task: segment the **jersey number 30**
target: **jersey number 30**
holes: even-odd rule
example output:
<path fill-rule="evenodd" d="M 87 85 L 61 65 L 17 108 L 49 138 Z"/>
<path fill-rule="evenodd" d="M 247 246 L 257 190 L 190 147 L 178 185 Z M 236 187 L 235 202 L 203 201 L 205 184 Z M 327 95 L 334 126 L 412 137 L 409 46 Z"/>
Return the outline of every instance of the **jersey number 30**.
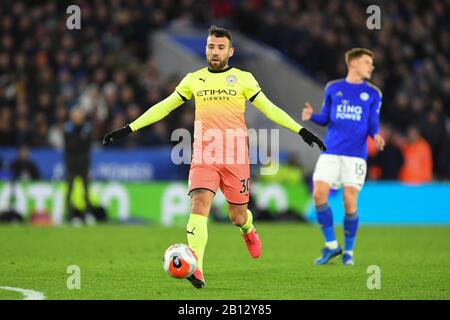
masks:
<path fill-rule="evenodd" d="M 249 191 L 249 178 L 245 179 L 240 180 L 242 184 L 242 188 L 244 188 L 239 192 L 241 193 L 245 193 Z"/>

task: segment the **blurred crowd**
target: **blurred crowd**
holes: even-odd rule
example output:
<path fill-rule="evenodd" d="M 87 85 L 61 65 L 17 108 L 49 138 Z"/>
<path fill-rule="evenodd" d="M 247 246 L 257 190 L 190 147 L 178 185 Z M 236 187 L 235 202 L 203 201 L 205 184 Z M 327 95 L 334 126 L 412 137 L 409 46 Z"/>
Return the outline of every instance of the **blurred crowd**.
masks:
<path fill-rule="evenodd" d="M 66 24 L 67 14 L 66 9 L 71 3 L 64 1 L 31 2 L 27 1 L 1 1 L 0 9 L 0 146 L 19 146 L 64 148 L 64 125 L 69 119 L 69 113 L 72 108 L 81 107 L 94 127 L 93 137 L 95 144 L 99 145 L 105 133 L 135 119 L 148 108 L 171 93 L 182 75 L 176 75 L 162 80 L 150 55 L 151 48 L 147 47 L 147 38 L 152 31 L 164 26 L 182 16 L 185 11 L 196 12 L 194 1 L 113 1 L 74 1 L 82 8 L 81 30 L 68 30 Z M 180 127 L 190 127 L 194 117 L 192 107 L 176 111 L 167 118 L 122 142 L 122 146 L 150 146 L 169 143 L 172 129 Z"/>
<path fill-rule="evenodd" d="M 366 27 L 367 14 L 365 9 L 372 3 L 368 1 L 284 0 L 244 0 L 230 12 L 225 10 L 227 16 L 234 18 L 239 29 L 278 49 L 299 63 L 304 72 L 315 78 L 323 84 L 332 79 L 343 77 L 347 73 L 343 55 L 350 47 L 368 47 L 374 52 L 375 70 L 372 81 L 383 91 L 383 103 L 381 119 L 390 129 L 385 131 L 395 138 L 391 140 L 401 150 L 406 164 L 410 162 L 411 154 L 416 161 L 421 158 L 416 149 L 410 147 L 414 140 L 412 132 L 417 132 L 422 142 L 431 149 L 432 157 L 431 169 L 437 179 L 450 178 L 450 7 L 450 1 L 435 1 L 431 2 L 403 0 L 378 2 L 381 7 L 381 30 L 371 30 Z M 405 176 L 397 170 L 397 179 Z M 418 167 L 422 168 L 420 161 Z"/>
<path fill-rule="evenodd" d="M 78 105 L 92 124 L 94 145 L 100 146 L 103 134 L 133 120 L 148 108 L 171 93 L 182 75 L 175 75 L 163 80 L 157 71 L 147 39 L 153 31 L 170 25 L 180 27 L 195 25 L 206 27 L 213 23 L 239 30 L 278 49 L 297 62 L 303 70 L 322 83 L 345 75 L 344 52 L 354 46 L 371 48 L 375 54 L 375 69 L 373 81 L 383 91 L 384 97 L 381 117 L 393 146 L 399 149 L 402 163 L 396 171 L 396 178 L 402 178 L 403 164 L 410 163 L 409 156 L 418 150 L 412 148 L 414 132 L 430 148 L 432 175 L 437 179 L 450 178 L 450 35 L 450 1 L 425 2 L 404 0 L 382 2 L 381 13 L 382 22 L 381 30 L 369 30 L 366 25 L 368 3 L 363 1 L 251 0 L 141 0 L 52 1 L 40 2 L 18 0 L 0 2 L 0 146 L 19 146 L 63 148 L 65 123 L 69 120 L 69 111 Z M 177 109 L 165 119 L 122 141 L 120 147 L 152 146 L 169 143 L 172 129 L 182 127 L 192 130 L 194 114 L 192 107 Z M 66 26 L 66 8 L 72 4 L 80 5 L 82 13 L 81 30 L 68 30 Z M 372 179 L 384 178 L 378 154 L 372 153 L 370 161 Z"/>

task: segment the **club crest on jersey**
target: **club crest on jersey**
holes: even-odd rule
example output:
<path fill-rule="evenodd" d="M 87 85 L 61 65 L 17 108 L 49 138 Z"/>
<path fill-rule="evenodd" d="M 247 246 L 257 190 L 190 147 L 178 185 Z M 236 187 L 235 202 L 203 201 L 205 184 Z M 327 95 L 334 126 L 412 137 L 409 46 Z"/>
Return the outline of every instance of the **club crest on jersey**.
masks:
<path fill-rule="evenodd" d="M 369 94 L 366 92 L 362 92 L 360 95 L 360 99 L 363 101 L 367 101 L 369 98 Z"/>
<path fill-rule="evenodd" d="M 342 91 L 338 91 L 336 94 L 336 96 L 339 96 L 337 97 L 343 96 L 343 95 Z"/>
<path fill-rule="evenodd" d="M 226 82 L 229 84 L 234 84 L 238 81 L 237 80 L 236 76 L 232 75 L 230 75 L 226 77 Z"/>

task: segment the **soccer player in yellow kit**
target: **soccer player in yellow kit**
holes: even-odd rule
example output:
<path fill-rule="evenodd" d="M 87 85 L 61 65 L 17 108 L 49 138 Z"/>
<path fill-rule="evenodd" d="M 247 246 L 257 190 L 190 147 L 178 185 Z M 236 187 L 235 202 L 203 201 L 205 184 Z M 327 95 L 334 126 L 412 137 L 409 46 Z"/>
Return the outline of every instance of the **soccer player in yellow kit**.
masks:
<path fill-rule="evenodd" d="M 250 174 L 248 157 L 247 130 L 244 115 L 246 99 L 251 101 L 254 106 L 274 122 L 300 135 L 311 148 L 315 142 L 322 151 L 327 149 L 319 138 L 299 124 L 281 109 L 274 105 L 264 94 L 252 74 L 229 66 L 228 62 L 234 51 L 229 31 L 212 25 L 207 36 L 206 57 L 208 67 L 187 74 L 170 96 L 150 108 L 136 120 L 120 129 L 113 131 L 104 136 L 103 144 L 107 145 L 163 118 L 186 101 L 195 98 L 195 113 L 193 155 L 190 168 L 188 188 L 192 203 L 191 212 L 187 226 L 188 243 L 198 258 L 198 268 L 188 279 L 195 288 L 203 288 L 205 283 L 203 275 L 203 258 L 208 236 L 207 221 L 214 196 L 219 186 L 228 202 L 228 209 L 231 222 L 240 229 L 250 254 L 254 258 L 261 256 L 261 242 L 253 224 L 252 212 L 246 207 L 249 201 Z M 231 133 L 232 139 L 227 139 Z"/>

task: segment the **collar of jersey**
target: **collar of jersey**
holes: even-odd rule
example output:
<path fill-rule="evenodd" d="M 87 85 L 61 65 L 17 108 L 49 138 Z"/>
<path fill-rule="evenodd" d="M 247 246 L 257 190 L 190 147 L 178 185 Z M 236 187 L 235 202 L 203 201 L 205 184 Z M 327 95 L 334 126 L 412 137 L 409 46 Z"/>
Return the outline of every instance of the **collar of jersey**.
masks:
<path fill-rule="evenodd" d="M 212 73 L 221 73 L 229 71 L 229 70 L 234 67 L 230 66 L 224 69 L 220 70 L 217 71 L 213 70 L 211 70 L 208 66 L 208 71 Z"/>
<path fill-rule="evenodd" d="M 357 85 L 362 85 L 366 84 L 366 81 L 364 80 L 360 83 L 352 83 L 347 81 L 345 77 L 344 80 L 345 84 L 350 85 L 354 85 L 359 86 Z"/>

